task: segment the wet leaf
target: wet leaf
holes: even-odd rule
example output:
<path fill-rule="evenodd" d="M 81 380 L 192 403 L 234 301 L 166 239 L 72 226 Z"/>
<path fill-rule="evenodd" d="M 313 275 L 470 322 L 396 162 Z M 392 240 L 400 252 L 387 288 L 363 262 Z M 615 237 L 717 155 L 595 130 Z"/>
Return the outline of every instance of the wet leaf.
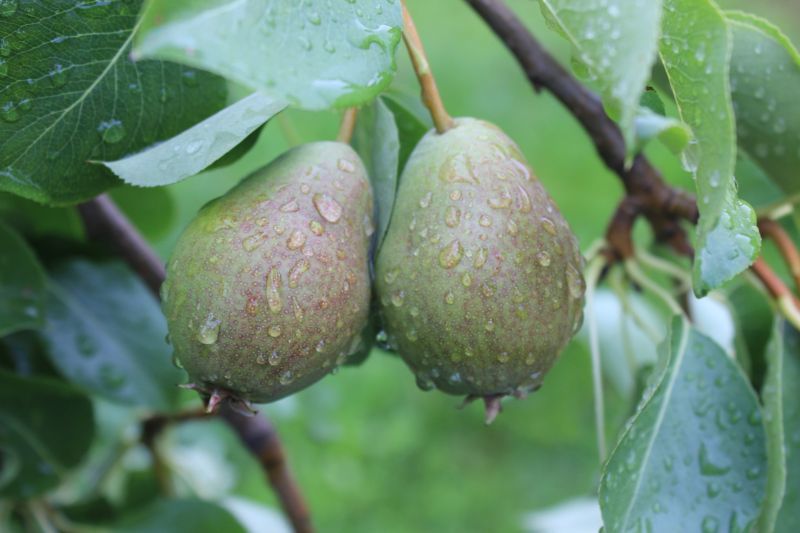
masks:
<path fill-rule="evenodd" d="M 34 253 L 23 239 L 11 228 L 0 222 L 0 336 L 24 329 L 33 329 L 41 326 L 44 314 L 45 292 L 45 274 Z"/>

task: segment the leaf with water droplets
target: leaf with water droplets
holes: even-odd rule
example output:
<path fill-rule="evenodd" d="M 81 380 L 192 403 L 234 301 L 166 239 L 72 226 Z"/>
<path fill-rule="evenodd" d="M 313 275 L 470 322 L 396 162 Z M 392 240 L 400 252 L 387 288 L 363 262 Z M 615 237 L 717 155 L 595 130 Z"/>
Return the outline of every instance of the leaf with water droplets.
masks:
<path fill-rule="evenodd" d="M 643 92 L 656 56 L 662 9 L 661 0 L 651 0 L 644 2 L 640 0 L 539 0 L 542 10 L 549 22 L 573 44 L 577 51 L 577 59 L 588 68 L 599 87 L 611 115 L 618 118 L 628 149 L 629 155 L 634 153 L 636 128 L 635 124 L 640 98 Z"/>
<path fill-rule="evenodd" d="M 320 109 L 352 106 L 367 102 L 381 92 L 390 82 L 395 70 L 394 53 L 400 39 L 401 25 L 400 2 L 388 3 L 384 0 L 359 0 L 332 2 L 324 0 L 306 0 L 302 6 L 268 0 L 148 0 L 134 50 L 135 55 L 173 60 L 217 73 L 256 90 L 260 90 L 306 109 Z"/>
<path fill-rule="evenodd" d="M 232 150 L 258 128 L 286 107 L 286 103 L 269 96 L 256 92 L 231 105 L 176 136 L 143 151 L 116 161 L 97 161 L 110 169 L 125 182 L 135 185 L 148 187 L 172 184 L 201 172 Z"/>
<path fill-rule="evenodd" d="M 143 406 L 161 410 L 176 408 L 177 392 L 176 384 L 183 382 L 183 374 L 171 364 L 169 347 L 164 341 L 167 331 L 165 321 L 157 303 L 143 284 L 121 264 L 93 264 L 79 259 L 58 265 L 51 273 L 45 328 L 42 333 L 51 361 L 65 377 L 80 387 L 110 400 L 128 405 Z M 219 323 L 211 316 L 204 325 L 207 331 L 204 338 L 208 340 Z"/>
<path fill-rule="evenodd" d="M 680 117 L 693 131 L 694 139 L 683 153 L 684 164 L 695 176 L 700 217 L 697 227 L 697 252 L 693 275 L 694 292 L 700 296 L 728 281 L 748 267 L 760 253 L 760 235 L 755 225 L 755 215 L 751 207 L 738 199 L 733 171 L 736 159 L 735 126 L 728 73 L 732 42 L 725 17 L 711 0 L 665 0 L 664 20 L 659 52 L 668 76 Z"/>
<path fill-rule="evenodd" d="M 600 485 L 600 502 L 606 531 L 613 533 L 633 530 L 652 531 L 698 531 L 714 523 L 730 525 L 732 530 L 745 531 L 756 519 L 765 493 L 766 475 L 765 471 L 766 457 L 764 428 L 757 398 L 735 361 L 709 338 L 697 332 L 683 318 L 675 317 L 667 340 L 661 347 L 661 366 L 605 466 Z"/>
<path fill-rule="evenodd" d="M 90 447 L 94 436 L 94 418 L 91 400 L 79 391 L 56 379 L 23 377 L 0 369 L 0 460 L 3 464 L 0 497 L 25 500 L 36 496 L 55 486 L 66 477 L 70 468 L 77 466 Z"/>
<path fill-rule="evenodd" d="M 727 12 L 734 41 L 730 71 L 732 96 L 736 116 L 739 145 L 786 194 L 793 194 L 800 191 L 800 181 L 796 177 L 800 159 L 800 104 L 797 99 L 800 92 L 800 55 L 788 38 L 775 26 L 765 20 L 749 14 L 737 12 Z"/>
<path fill-rule="evenodd" d="M 776 319 L 765 356 L 768 367 L 761 394 L 764 405 L 764 415 L 768 445 L 768 476 L 767 495 L 758 524 L 758 531 L 795 532 L 800 526 L 800 490 L 798 483 L 800 479 L 800 333 L 781 319 Z"/>
<path fill-rule="evenodd" d="M 62 205 L 82 201 L 120 183 L 104 166 L 89 164 L 90 160 L 113 161 L 175 135 L 224 107 L 228 95 L 225 79 L 186 67 L 161 61 L 132 62 L 129 56 L 141 0 L 66 3 L 49 0 L 41 2 L 28 2 L 11 16 L 0 18 L 2 74 L 0 78 L 0 189 L 43 203 Z"/>
<path fill-rule="evenodd" d="M 0 336 L 24 329 L 34 329 L 40 327 L 43 323 L 45 295 L 45 274 L 34 253 L 17 233 L 0 221 L 0 283 Z"/>

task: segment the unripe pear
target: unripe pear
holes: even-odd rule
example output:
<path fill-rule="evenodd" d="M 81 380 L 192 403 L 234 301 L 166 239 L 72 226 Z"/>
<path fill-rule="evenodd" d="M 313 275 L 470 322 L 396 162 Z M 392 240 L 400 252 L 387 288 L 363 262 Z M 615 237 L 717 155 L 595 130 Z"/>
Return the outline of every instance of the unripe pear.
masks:
<path fill-rule="evenodd" d="M 189 374 L 192 385 L 207 397 L 211 409 L 224 397 L 247 402 L 269 402 L 291 394 L 319 380 L 359 348 L 361 329 L 366 325 L 370 303 L 369 246 L 373 229 L 371 188 L 362 162 L 349 145 L 336 142 L 319 142 L 295 147 L 240 183 L 228 193 L 206 205 L 181 235 L 169 262 L 162 297 L 176 359 Z"/>
<path fill-rule="evenodd" d="M 584 284 L 581 272 L 583 261 L 575 238 L 553 201 L 531 170 L 517 145 L 496 126 L 476 119 L 459 118 L 452 129 L 440 134 L 432 130 L 421 140 L 410 157 L 401 178 L 391 222 L 376 261 L 376 288 L 390 345 L 396 348 L 414 373 L 420 387 L 487 400 L 487 417 L 492 417 L 499 408 L 499 398 L 508 394 L 520 395 L 539 387 L 544 375 L 581 324 Z"/>

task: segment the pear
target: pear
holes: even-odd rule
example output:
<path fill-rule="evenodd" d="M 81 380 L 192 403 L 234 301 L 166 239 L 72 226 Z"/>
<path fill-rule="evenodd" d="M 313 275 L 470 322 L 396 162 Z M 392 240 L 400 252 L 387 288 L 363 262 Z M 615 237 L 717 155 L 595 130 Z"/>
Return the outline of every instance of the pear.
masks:
<path fill-rule="evenodd" d="M 376 289 L 389 344 L 398 351 L 415 375 L 420 388 L 486 400 L 488 419 L 499 411 L 499 397 L 524 394 L 538 388 L 559 354 L 581 324 L 585 284 L 581 273 L 583 261 L 575 238 L 562 215 L 529 166 L 517 145 L 495 125 L 471 118 L 455 119 L 455 127 L 441 134 L 434 131 L 427 133 L 415 148 L 401 176 L 391 221 L 376 261 Z"/>
<path fill-rule="evenodd" d="M 177 364 L 185 369 L 193 382 L 188 387 L 201 391 L 212 410 L 221 399 L 229 398 L 235 402 L 269 402 L 287 396 L 321 379 L 362 347 L 361 329 L 367 324 L 370 300 L 369 246 L 373 228 L 373 199 L 365 168 L 356 153 L 346 143 L 320 142 L 295 147 L 246 179 L 228 193 L 204 206 L 181 236 L 170 259 L 161 296 Z"/>

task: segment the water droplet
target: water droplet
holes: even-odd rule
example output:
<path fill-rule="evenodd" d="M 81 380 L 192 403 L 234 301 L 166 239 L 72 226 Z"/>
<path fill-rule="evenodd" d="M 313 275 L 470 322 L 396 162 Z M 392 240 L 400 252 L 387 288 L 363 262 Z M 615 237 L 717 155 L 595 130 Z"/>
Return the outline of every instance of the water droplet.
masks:
<path fill-rule="evenodd" d="M 418 337 L 416 330 L 413 328 L 411 328 L 407 330 L 406 335 L 407 339 L 412 342 L 413 342 L 417 341 Z"/>
<path fill-rule="evenodd" d="M 297 212 L 299 209 L 299 204 L 295 199 L 291 199 L 281 206 L 280 206 L 279 210 L 282 212 Z"/>
<path fill-rule="evenodd" d="M 126 136 L 126 131 L 121 121 L 116 119 L 109 119 L 111 120 L 101 122 L 98 127 L 97 130 L 100 134 L 103 141 L 108 144 L 114 144 L 119 142 Z"/>
<path fill-rule="evenodd" d="M 716 533 L 719 528 L 719 523 L 718 519 L 714 517 L 709 515 L 704 517 L 702 521 L 701 527 L 703 533 Z"/>
<path fill-rule="evenodd" d="M 420 199 L 419 204 L 421 208 L 426 208 L 430 205 L 432 197 L 432 192 L 428 192 Z"/>
<path fill-rule="evenodd" d="M 554 236 L 556 235 L 556 227 L 553 221 L 546 217 L 541 217 L 540 221 L 541 221 L 542 226 L 547 233 Z"/>
<path fill-rule="evenodd" d="M 512 204 L 512 199 L 508 197 L 501 197 L 497 198 L 491 198 L 487 200 L 489 207 L 496 209 L 505 209 L 509 208 Z"/>
<path fill-rule="evenodd" d="M 546 267 L 551 264 L 551 258 L 549 254 L 545 251 L 541 251 L 536 254 L 536 260 L 541 266 Z"/>
<path fill-rule="evenodd" d="M 96 354 L 96 347 L 94 342 L 91 337 L 90 337 L 84 333 L 79 333 L 76 339 L 77 347 L 80 354 L 84 357 L 90 357 Z"/>
<path fill-rule="evenodd" d="M 299 280 L 303 273 L 309 270 L 310 266 L 310 262 L 304 258 L 297 261 L 292 267 L 289 272 L 289 288 L 295 288 L 299 285 Z"/>
<path fill-rule="evenodd" d="M 113 390 L 121 387 L 125 382 L 125 375 L 113 366 L 109 365 L 103 365 L 100 369 L 100 376 L 105 386 Z"/>
<path fill-rule="evenodd" d="M 7 101 L 0 106 L 0 116 L 4 121 L 12 123 L 17 121 L 20 117 L 19 113 L 16 107 L 12 101 Z"/>
<path fill-rule="evenodd" d="M 279 271 L 276 267 L 272 267 L 267 276 L 267 300 L 269 309 L 273 313 L 279 313 L 282 309 L 281 286 L 281 275 Z"/>
<path fill-rule="evenodd" d="M 710 482 L 707 486 L 707 494 L 709 498 L 713 498 L 717 496 L 720 492 L 721 490 L 721 486 L 719 483 L 715 482 Z"/>
<path fill-rule="evenodd" d="M 391 300 L 392 304 L 396 307 L 401 307 L 403 303 L 405 294 L 404 291 L 397 291 L 391 296 Z"/>
<path fill-rule="evenodd" d="M 242 246 L 245 251 L 251 252 L 257 248 L 265 241 L 266 237 L 264 234 L 259 232 L 249 236 L 245 238 L 242 242 Z"/>
<path fill-rule="evenodd" d="M 324 352 L 325 348 L 325 340 L 321 339 L 317 344 L 315 347 L 316 352 L 320 353 Z"/>
<path fill-rule="evenodd" d="M 461 260 L 464 251 L 460 241 L 456 239 L 452 241 L 441 249 L 438 257 L 440 266 L 446 269 L 450 269 L 458 265 Z"/>
<path fill-rule="evenodd" d="M 388 284 L 392 284 L 397 279 L 399 272 L 396 268 L 391 270 L 387 271 L 384 276 L 384 281 Z"/>
<path fill-rule="evenodd" d="M 572 264 L 568 263 L 566 268 L 567 284 L 570 295 L 575 299 L 579 299 L 583 297 L 585 289 L 585 284 L 583 278 L 580 273 Z"/>
<path fill-rule="evenodd" d="M 268 328 L 268 332 L 269 336 L 275 338 L 280 337 L 282 333 L 282 329 L 280 325 L 272 325 Z"/>
<path fill-rule="evenodd" d="M 279 380 L 282 385 L 287 385 L 291 383 L 294 379 L 294 375 L 293 374 L 290 370 L 286 370 L 280 377 Z"/>
<path fill-rule="evenodd" d="M 342 207 L 334 198 L 324 193 L 315 193 L 312 199 L 314 205 L 320 216 L 330 223 L 334 223 L 338 222 L 342 215 Z"/>
<path fill-rule="evenodd" d="M 473 261 L 473 265 L 476 269 L 480 269 L 486 262 L 488 258 L 488 249 L 481 246 L 476 253 Z"/>
<path fill-rule="evenodd" d="M 460 190 L 456 189 L 450 192 L 449 196 L 452 201 L 458 201 L 462 198 L 462 194 Z"/>
<path fill-rule="evenodd" d="M 461 216 L 461 210 L 453 206 L 449 206 L 446 211 L 445 216 L 445 221 L 446 225 L 452 228 L 458 226 Z"/>
<path fill-rule="evenodd" d="M 273 351 L 269 357 L 268 362 L 270 366 L 276 366 L 280 363 L 281 359 L 280 355 L 277 351 Z"/>
<path fill-rule="evenodd" d="M 58 88 L 63 86 L 67 83 L 68 79 L 68 70 L 65 70 L 61 64 L 55 64 L 53 68 L 49 73 L 48 76 L 53 87 Z"/>
<path fill-rule="evenodd" d="M 348 173 L 353 173 L 356 168 L 353 162 L 343 158 L 340 158 L 337 163 L 337 167 L 341 170 Z"/>
<path fill-rule="evenodd" d="M 518 233 L 518 227 L 514 221 L 510 219 L 509 218 L 507 225 L 507 229 L 508 233 L 512 236 L 516 236 Z"/>
<path fill-rule="evenodd" d="M 467 287 L 471 286 L 472 282 L 472 278 L 469 272 L 465 272 L 462 276 L 461 280 L 463 285 Z"/>
<path fill-rule="evenodd" d="M 267 363 L 267 357 L 263 354 L 259 354 L 256 359 L 256 363 L 259 365 L 266 365 Z"/>
<path fill-rule="evenodd" d="M 709 453 L 704 443 L 702 443 L 700 448 L 698 456 L 699 465 L 701 474 L 707 476 L 718 476 L 723 475 L 730 471 L 730 465 L 723 465 L 715 462 L 709 457 Z"/>
<path fill-rule="evenodd" d="M 319 236 L 323 235 L 324 231 L 324 228 L 322 224 L 315 220 L 313 220 L 309 222 L 309 228 L 313 234 Z"/>
<path fill-rule="evenodd" d="M 214 317 L 213 313 L 209 313 L 204 323 L 200 328 L 197 335 L 197 338 L 200 343 L 207 345 L 211 345 L 217 342 L 221 325 L 221 321 Z"/>
<path fill-rule="evenodd" d="M 484 227 L 490 227 L 492 224 L 492 219 L 489 215 L 484 214 L 479 217 L 479 224 Z"/>
<path fill-rule="evenodd" d="M 418 388 L 424 391 L 429 391 L 435 389 L 435 384 L 427 375 L 423 374 L 418 374 L 416 377 L 416 384 Z"/>
<path fill-rule="evenodd" d="M 452 291 L 447 291 L 445 294 L 444 299 L 445 303 L 449 305 L 453 304 L 455 300 L 455 297 Z"/>
<path fill-rule="evenodd" d="M 489 319 L 486 323 L 484 327 L 484 329 L 488 332 L 493 332 L 495 329 L 495 325 L 493 319 Z"/>
<path fill-rule="evenodd" d="M 532 205 L 530 197 L 528 193 L 522 185 L 517 185 L 519 202 L 520 204 L 519 208 L 522 213 L 528 213 L 532 211 Z"/>
<path fill-rule="evenodd" d="M 508 353 L 504 351 L 497 355 L 497 361 L 501 363 L 505 363 L 509 361 L 510 357 Z"/>
<path fill-rule="evenodd" d="M 290 250 L 296 250 L 300 248 L 305 244 L 306 240 L 306 235 L 298 230 L 294 230 L 289 237 L 286 242 L 287 248 Z"/>
<path fill-rule="evenodd" d="M 187 155 L 194 155 L 200 151 L 204 144 L 203 140 L 198 139 L 190 142 L 186 145 L 185 151 Z"/>
<path fill-rule="evenodd" d="M 495 287 L 490 283 L 488 282 L 481 285 L 481 291 L 483 295 L 487 298 L 491 298 L 494 294 L 495 292 Z"/>
<path fill-rule="evenodd" d="M 257 314 L 258 308 L 258 298 L 254 296 L 249 296 L 247 300 L 245 308 L 245 312 L 249 315 L 253 316 Z"/>

